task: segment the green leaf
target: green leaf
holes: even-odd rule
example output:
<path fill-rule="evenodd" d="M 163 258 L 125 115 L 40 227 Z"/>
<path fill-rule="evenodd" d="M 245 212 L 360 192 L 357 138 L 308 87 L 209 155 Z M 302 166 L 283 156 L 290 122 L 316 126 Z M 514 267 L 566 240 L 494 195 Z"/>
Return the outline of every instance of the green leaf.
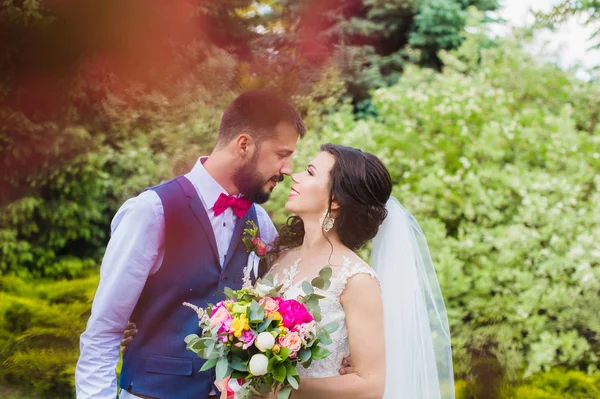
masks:
<path fill-rule="evenodd" d="M 309 349 L 303 349 L 298 352 L 298 356 L 301 361 L 304 362 L 305 362 L 311 358 L 312 354 L 311 350 Z"/>
<path fill-rule="evenodd" d="M 247 378 L 248 372 L 246 371 L 247 372 L 238 371 L 234 370 L 231 374 L 231 378 L 239 378 L 243 379 Z"/>
<path fill-rule="evenodd" d="M 311 282 L 312 286 L 316 288 L 323 289 L 325 286 L 325 281 L 324 279 L 320 277 L 315 277 Z"/>
<path fill-rule="evenodd" d="M 286 371 L 288 376 L 297 376 L 299 375 L 297 370 L 295 366 L 288 362 L 286 364 L 285 362 Z"/>
<path fill-rule="evenodd" d="M 189 334 L 184 338 L 184 342 L 187 344 L 188 344 L 193 340 L 201 338 L 196 334 Z"/>
<path fill-rule="evenodd" d="M 279 353 L 279 357 L 284 361 L 288 358 L 291 352 L 289 348 L 282 347 Z"/>
<path fill-rule="evenodd" d="M 274 378 L 278 381 L 282 383 L 285 381 L 287 373 L 285 366 L 282 364 L 275 364 L 272 371 L 273 373 Z"/>
<path fill-rule="evenodd" d="M 273 318 L 271 317 L 269 317 L 260 324 L 257 329 L 258 332 L 264 332 L 269 326 L 273 320 Z"/>
<path fill-rule="evenodd" d="M 303 281 L 302 284 L 302 288 L 305 294 L 308 295 L 313 294 L 314 292 L 313 286 L 307 281 Z"/>
<path fill-rule="evenodd" d="M 188 344 L 188 348 L 196 353 L 205 350 L 208 346 L 209 344 L 213 342 L 210 338 L 205 338 L 203 339 L 199 339 L 195 340 Z"/>
<path fill-rule="evenodd" d="M 287 376 L 287 380 L 293 389 L 298 389 L 299 385 L 299 382 L 296 376 L 288 375 Z"/>
<path fill-rule="evenodd" d="M 205 371 L 215 367 L 216 363 L 217 363 L 217 359 L 216 358 L 214 359 L 210 359 L 205 362 L 204 363 L 200 369 L 200 371 Z"/>
<path fill-rule="evenodd" d="M 269 357 L 268 367 L 267 368 L 268 372 L 272 372 L 273 369 L 277 361 L 277 359 L 273 356 L 269 356 L 269 354 L 266 355 Z"/>
<path fill-rule="evenodd" d="M 239 371 L 243 371 L 247 372 L 248 370 L 247 363 L 243 362 L 240 358 L 236 356 L 232 356 L 231 363 L 228 365 L 235 370 Z"/>
<path fill-rule="evenodd" d="M 291 395 L 292 389 L 291 387 L 284 387 L 279 391 L 277 395 L 277 399 L 289 399 L 290 395 Z"/>
<path fill-rule="evenodd" d="M 328 345 L 332 343 L 332 342 L 331 338 L 329 334 L 326 330 L 322 330 L 317 336 L 321 344 L 322 343 L 324 345 Z"/>
<path fill-rule="evenodd" d="M 338 323 L 336 322 L 331 322 L 324 326 L 323 329 L 329 333 L 332 333 L 336 331 L 339 327 Z"/>
<path fill-rule="evenodd" d="M 319 275 L 324 281 L 328 281 L 331 278 L 332 274 L 332 268 L 329 266 L 325 266 L 320 270 Z"/>
<path fill-rule="evenodd" d="M 325 358 L 331 354 L 329 350 L 325 348 L 320 346 L 316 346 L 311 349 L 312 356 L 312 360 L 320 360 Z"/>
<path fill-rule="evenodd" d="M 264 306 L 260 306 L 255 300 L 252 300 L 250 307 L 250 322 L 254 323 L 258 323 L 263 321 L 264 319 Z"/>
<path fill-rule="evenodd" d="M 228 298 L 230 299 L 233 298 L 234 294 L 234 292 L 231 288 L 227 287 L 224 287 L 224 295 Z"/>
<path fill-rule="evenodd" d="M 219 357 L 216 363 L 216 380 L 219 381 L 223 379 L 227 376 L 228 368 L 228 361 L 226 357 Z"/>

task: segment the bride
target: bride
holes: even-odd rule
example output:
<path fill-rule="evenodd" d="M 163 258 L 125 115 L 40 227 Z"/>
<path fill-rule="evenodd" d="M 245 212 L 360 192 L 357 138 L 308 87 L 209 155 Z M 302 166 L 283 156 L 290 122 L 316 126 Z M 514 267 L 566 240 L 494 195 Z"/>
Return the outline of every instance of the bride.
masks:
<path fill-rule="evenodd" d="M 330 357 L 314 362 L 308 368 L 298 367 L 301 378 L 299 389 L 293 392 L 292 399 L 347 398 L 421 399 L 454 398 L 454 393 L 450 339 L 444 304 L 424 236 L 414 218 L 391 196 L 392 180 L 386 168 L 376 156 L 357 149 L 326 143 L 304 171 L 293 175 L 293 184 L 285 208 L 295 214 L 282 230 L 273 251 L 262 261 L 260 274 L 271 273 L 278 284 L 283 284 L 286 298 L 295 298 L 302 293 L 302 282 L 311 280 L 328 264 L 333 270 L 330 287 L 316 292 L 325 297 L 320 302 L 323 325 L 336 321 L 339 327 L 331 336 Z M 370 267 L 354 252 L 374 237 Z M 342 375 L 338 373 L 342 360 L 351 354 L 352 372 Z"/>

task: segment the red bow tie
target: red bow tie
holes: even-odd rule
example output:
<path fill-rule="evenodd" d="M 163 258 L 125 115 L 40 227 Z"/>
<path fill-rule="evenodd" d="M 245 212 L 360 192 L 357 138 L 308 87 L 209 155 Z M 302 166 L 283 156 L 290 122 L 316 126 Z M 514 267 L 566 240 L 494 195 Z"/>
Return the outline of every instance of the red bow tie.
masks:
<path fill-rule="evenodd" d="M 244 217 L 253 204 L 250 201 L 242 197 L 229 196 L 221 193 L 213 207 L 214 215 L 217 216 L 223 213 L 227 208 L 231 207 L 237 216 L 240 218 Z"/>

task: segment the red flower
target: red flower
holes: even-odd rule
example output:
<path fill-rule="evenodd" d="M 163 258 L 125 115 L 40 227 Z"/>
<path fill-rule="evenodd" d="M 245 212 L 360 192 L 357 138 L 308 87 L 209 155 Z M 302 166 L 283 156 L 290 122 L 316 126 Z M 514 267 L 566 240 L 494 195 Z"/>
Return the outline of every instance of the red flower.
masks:
<path fill-rule="evenodd" d="M 267 251 L 267 247 L 265 243 L 258 237 L 256 237 L 252 239 L 252 243 L 256 246 L 256 251 L 257 255 L 261 257 L 266 255 Z"/>

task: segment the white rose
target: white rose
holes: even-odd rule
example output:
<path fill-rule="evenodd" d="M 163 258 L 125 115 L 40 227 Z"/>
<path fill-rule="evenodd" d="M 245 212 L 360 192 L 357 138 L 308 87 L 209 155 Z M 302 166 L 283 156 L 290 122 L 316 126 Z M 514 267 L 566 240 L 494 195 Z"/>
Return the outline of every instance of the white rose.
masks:
<path fill-rule="evenodd" d="M 275 339 L 271 333 L 267 332 L 262 332 L 256 337 L 255 342 L 255 346 L 262 352 L 272 349 L 275 343 Z"/>
<path fill-rule="evenodd" d="M 249 370 L 253 375 L 258 376 L 264 375 L 267 373 L 268 365 L 268 359 L 266 355 L 260 354 L 254 354 L 250 360 L 249 365 Z"/>

